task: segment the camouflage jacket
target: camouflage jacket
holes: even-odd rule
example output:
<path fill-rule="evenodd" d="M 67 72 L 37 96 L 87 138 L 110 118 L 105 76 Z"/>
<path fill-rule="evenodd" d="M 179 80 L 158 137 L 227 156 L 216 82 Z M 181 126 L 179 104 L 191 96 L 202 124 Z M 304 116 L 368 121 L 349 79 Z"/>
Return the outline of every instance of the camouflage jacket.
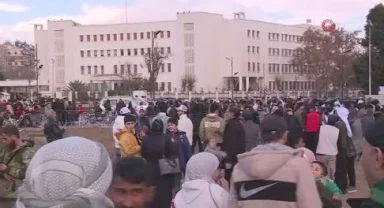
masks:
<path fill-rule="evenodd" d="M 19 187 L 22 183 L 25 177 L 26 170 L 33 155 L 34 155 L 34 151 L 30 145 L 26 143 L 16 149 L 9 151 L 4 149 L 0 149 L 0 164 L 4 164 L 7 165 L 7 169 L 0 172 L 0 202 L 2 198 L 6 198 L 10 199 L 17 198 L 17 194 L 16 192 Z M 10 176 L 16 180 L 11 182 L 4 178 L 4 174 Z"/>

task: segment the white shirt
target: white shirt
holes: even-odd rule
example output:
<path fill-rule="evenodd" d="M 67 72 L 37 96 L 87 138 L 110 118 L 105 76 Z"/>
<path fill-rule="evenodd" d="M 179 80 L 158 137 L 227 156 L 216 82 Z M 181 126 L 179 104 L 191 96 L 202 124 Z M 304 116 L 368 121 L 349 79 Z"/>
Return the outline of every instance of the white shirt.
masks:
<path fill-rule="evenodd" d="M 319 139 L 316 152 L 317 154 L 321 154 L 334 156 L 338 154 L 337 141 L 338 141 L 339 133 L 339 129 L 336 127 L 329 125 L 323 125 L 320 127 L 319 138 Z"/>
<path fill-rule="evenodd" d="M 192 121 L 188 118 L 186 114 L 184 114 L 180 116 L 178 123 L 178 129 L 181 131 L 186 132 L 186 135 L 190 144 L 191 145 L 192 145 L 193 135 L 193 126 Z"/>
<path fill-rule="evenodd" d="M 115 148 L 120 148 L 119 142 L 116 136 L 115 137 L 115 133 L 119 132 L 121 130 L 125 127 L 124 122 L 124 116 L 119 116 L 121 115 L 117 116 L 113 125 L 112 129 L 113 137 L 115 145 Z"/>

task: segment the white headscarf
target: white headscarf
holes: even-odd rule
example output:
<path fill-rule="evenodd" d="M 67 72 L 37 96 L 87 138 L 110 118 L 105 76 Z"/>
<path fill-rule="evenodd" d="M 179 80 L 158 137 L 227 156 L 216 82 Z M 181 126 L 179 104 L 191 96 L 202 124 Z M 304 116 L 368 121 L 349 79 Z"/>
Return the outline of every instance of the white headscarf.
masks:
<path fill-rule="evenodd" d="M 45 145 L 38 150 L 32 159 L 27 169 L 26 176 L 23 184 L 18 191 L 18 200 L 16 206 L 18 208 L 80 208 L 84 207 L 91 208 L 112 208 L 113 204 L 108 198 L 104 196 L 112 180 L 112 165 L 107 152 L 102 145 L 81 137 L 71 137 L 59 140 Z"/>
<path fill-rule="evenodd" d="M 191 181 L 194 180 L 205 180 L 211 183 L 215 183 L 212 177 L 215 172 L 219 166 L 219 161 L 216 156 L 210 153 L 202 152 L 191 157 L 188 162 L 186 166 L 186 173 L 185 182 Z"/>

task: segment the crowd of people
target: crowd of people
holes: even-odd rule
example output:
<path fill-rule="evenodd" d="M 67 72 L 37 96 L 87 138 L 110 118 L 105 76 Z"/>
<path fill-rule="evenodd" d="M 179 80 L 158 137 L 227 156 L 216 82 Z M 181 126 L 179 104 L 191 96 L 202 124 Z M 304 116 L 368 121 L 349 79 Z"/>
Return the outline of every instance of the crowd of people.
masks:
<path fill-rule="evenodd" d="M 47 126 L 47 144 L 34 152 L 31 143 L 22 141 L 16 126 L 8 125 L 1 129 L 1 141 L 4 147 L 0 155 L 0 186 L 6 187 L 0 194 L 0 207 L 38 207 L 151 208 L 188 208 L 203 207 L 212 208 L 295 207 L 299 208 L 342 207 L 342 195 L 358 191 L 354 162 L 361 161 L 367 182 L 371 188 L 371 197 L 367 199 L 347 199 L 352 208 L 384 207 L 383 195 L 384 187 L 384 123 L 383 110 L 377 101 L 353 101 L 294 99 L 275 99 L 264 100 L 251 99 L 218 101 L 198 100 L 190 102 L 158 100 L 147 107 L 134 108 L 121 103 L 116 106 L 117 117 L 112 127 L 112 136 L 115 144 L 114 157 L 110 160 L 106 149 L 94 141 L 78 137 L 63 138 L 63 129 Z M 53 122 L 57 122 L 56 112 L 51 109 L 48 113 Z"/>

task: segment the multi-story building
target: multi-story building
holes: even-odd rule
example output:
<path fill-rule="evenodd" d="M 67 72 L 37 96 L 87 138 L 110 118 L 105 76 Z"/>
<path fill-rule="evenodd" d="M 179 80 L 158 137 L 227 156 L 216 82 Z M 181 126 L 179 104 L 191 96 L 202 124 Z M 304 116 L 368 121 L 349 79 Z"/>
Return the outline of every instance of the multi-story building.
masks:
<path fill-rule="evenodd" d="M 203 12 L 184 12 L 177 14 L 176 20 L 155 22 L 102 25 L 82 25 L 69 20 L 59 20 L 49 21 L 46 29 L 41 25 L 35 25 L 35 39 L 38 49 L 38 58 L 44 66 L 40 75 L 39 79 L 48 81 L 50 86 L 49 92 L 53 92 L 63 89 L 70 81 L 79 80 L 94 85 L 94 89 L 101 91 L 114 89 L 119 82 L 119 74 L 128 72 L 148 77 L 148 71 L 145 67 L 143 55 L 151 50 L 151 38 L 154 31 L 162 31 L 156 36 L 155 45 L 162 53 L 170 55 L 161 68 L 157 81 L 157 89 L 167 91 L 180 90 L 182 76 L 187 72 L 194 72 L 196 79 L 196 90 L 212 91 L 224 89 L 228 89 L 230 83 L 235 83 L 236 90 L 256 90 L 265 89 L 276 90 L 280 88 L 286 90 L 291 90 L 295 87 L 299 90 L 308 90 L 314 86 L 304 77 L 299 75 L 294 67 L 289 62 L 295 53 L 304 31 L 308 29 L 310 22 L 300 25 L 286 25 L 253 20 L 247 20 L 242 12 L 234 14 L 234 19 L 225 19 L 223 15 Z"/>

